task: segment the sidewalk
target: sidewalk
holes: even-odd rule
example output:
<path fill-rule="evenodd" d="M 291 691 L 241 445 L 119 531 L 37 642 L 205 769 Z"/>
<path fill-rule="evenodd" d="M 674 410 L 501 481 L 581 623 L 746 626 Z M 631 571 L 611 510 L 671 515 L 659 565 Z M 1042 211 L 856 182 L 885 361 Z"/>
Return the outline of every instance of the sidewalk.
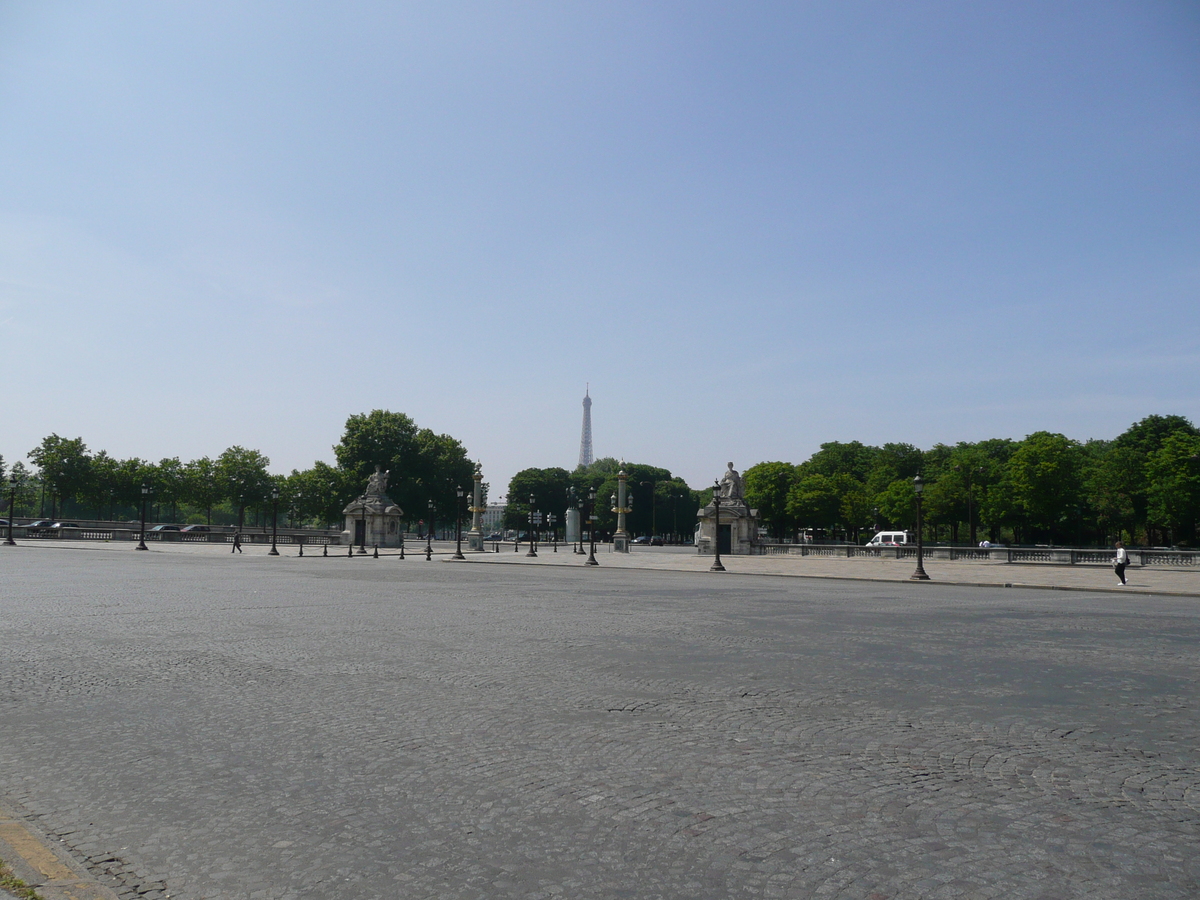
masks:
<path fill-rule="evenodd" d="M 1126 573 L 1128 586 L 1121 587 L 1109 566 L 1036 564 L 926 559 L 924 567 L 932 585 L 960 585 L 1185 596 L 1200 597 L 1200 569 L 1129 568 Z M 915 561 L 868 557 L 838 558 L 810 556 L 724 556 L 721 561 L 730 574 L 880 581 L 908 583 L 915 568 Z M 714 559 L 686 547 L 633 547 L 628 554 L 613 553 L 611 545 L 596 545 L 596 558 L 601 568 L 635 569 L 707 573 Z M 587 555 L 573 554 L 571 545 L 559 544 L 557 553 L 550 544 L 539 545 L 537 558 L 527 557 L 528 545 L 523 543 L 515 553 L 511 544 L 500 544 L 500 552 L 472 552 L 463 549 L 468 563 L 486 564 L 582 566 Z M 216 559 L 250 559 L 267 555 L 269 544 L 245 544 L 243 554 L 231 554 L 229 544 L 151 542 L 149 553 L 206 555 Z M 76 551 L 136 553 L 134 543 L 60 540 L 48 541 L 28 540 L 19 542 L 17 548 L 0 548 L 4 552 L 71 550 Z M 450 561 L 455 546 L 453 541 L 434 541 L 434 560 Z M 406 548 L 406 563 L 424 562 L 424 542 Z M 280 544 L 280 561 L 298 556 L 298 546 Z M 347 556 L 345 546 L 330 546 L 329 561 Z M 306 547 L 305 559 L 321 558 L 321 547 Z M 380 550 L 380 559 L 399 559 L 396 549 Z"/>
<path fill-rule="evenodd" d="M 935 585 L 963 585 L 1191 596 L 1200 597 L 1200 570 L 1143 568 L 1129 568 L 1126 573 L 1128 586 L 1121 587 L 1111 567 L 1093 566 L 926 560 L 923 568 Z M 915 569 L 915 561 L 865 557 L 843 558 L 817 557 L 771 557 L 723 555 L 721 560 L 728 573 L 813 578 L 908 582 Z M 708 573 L 714 557 L 697 555 L 691 548 L 633 548 L 629 554 L 614 553 L 609 545 L 596 548 L 596 559 L 601 567 L 650 569 Z M 468 560 L 493 564 L 582 565 L 587 556 L 573 555 L 570 545 L 560 546 L 556 554 L 550 545 L 539 546 L 537 559 L 526 557 L 527 547 L 514 554 L 510 545 L 499 553 L 467 554 Z"/>

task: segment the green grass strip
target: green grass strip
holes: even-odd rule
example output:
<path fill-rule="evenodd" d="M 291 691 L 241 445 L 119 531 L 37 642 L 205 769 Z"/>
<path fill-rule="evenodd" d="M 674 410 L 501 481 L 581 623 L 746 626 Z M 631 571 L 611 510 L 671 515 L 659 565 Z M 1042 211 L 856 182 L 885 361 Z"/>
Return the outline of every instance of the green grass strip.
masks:
<path fill-rule="evenodd" d="M 14 874 L 11 868 L 0 858 L 0 887 L 22 900 L 44 900 L 41 895 Z"/>

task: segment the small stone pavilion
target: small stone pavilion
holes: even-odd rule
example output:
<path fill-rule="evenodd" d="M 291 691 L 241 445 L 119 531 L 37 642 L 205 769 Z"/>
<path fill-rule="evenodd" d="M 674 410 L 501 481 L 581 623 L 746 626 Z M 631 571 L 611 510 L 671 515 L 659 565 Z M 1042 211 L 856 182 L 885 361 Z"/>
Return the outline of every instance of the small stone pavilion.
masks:
<path fill-rule="evenodd" d="M 345 529 L 341 535 L 343 545 L 358 545 L 364 549 L 378 547 L 396 548 L 400 546 L 402 538 L 401 519 L 403 512 L 386 494 L 389 472 L 383 471 L 377 464 L 375 473 L 370 476 L 366 491 L 343 510 L 345 517 Z"/>
<path fill-rule="evenodd" d="M 720 553 L 732 555 L 750 555 L 758 538 L 759 522 L 759 513 L 757 509 L 751 509 L 745 501 L 742 478 L 729 461 L 725 473 L 715 486 L 714 501 L 698 511 L 699 524 L 697 528 L 695 544 L 699 555 L 713 555 L 719 546 Z M 719 524 L 717 504 L 719 500 Z"/>

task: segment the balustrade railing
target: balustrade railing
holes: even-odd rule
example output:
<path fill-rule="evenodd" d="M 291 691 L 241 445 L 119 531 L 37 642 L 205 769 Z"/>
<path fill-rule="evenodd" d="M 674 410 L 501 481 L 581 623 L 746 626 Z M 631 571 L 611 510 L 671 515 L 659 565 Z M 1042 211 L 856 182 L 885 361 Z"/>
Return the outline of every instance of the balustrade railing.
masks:
<path fill-rule="evenodd" d="M 923 552 L 927 559 L 935 559 L 1010 564 L 1109 566 L 1115 555 L 1115 550 L 1037 547 L 956 547 L 940 545 L 925 545 Z M 846 558 L 865 557 L 887 559 L 915 559 L 917 551 L 916 545 L 873 547 L 854 545 L 789 543 L 758 543 L 753 546 L 752 554 L 766 556 L 806 556 Z M 1145 550 L 1133 549 L 1128 551 L 1131 567 L 1200 567 L 1200 551 L 1176 550 Z"/>

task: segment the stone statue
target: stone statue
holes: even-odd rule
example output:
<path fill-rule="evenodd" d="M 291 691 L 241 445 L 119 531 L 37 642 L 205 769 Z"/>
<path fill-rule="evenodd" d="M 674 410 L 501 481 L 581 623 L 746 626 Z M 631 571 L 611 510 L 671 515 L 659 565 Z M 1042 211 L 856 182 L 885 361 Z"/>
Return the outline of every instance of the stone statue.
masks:
<path fill-rule="evenodd" d="M 373 496 L 382 496 L 386 494 L 389 472 L 391 471 L 383 471 L 381 466 L 377 465 L 376 470 L 370 477 L 364 497 Z"/>
<path fill-rule="evenodd" d="M 741 477 L 734 467 L 732 462 L 728 462 L 726 471 L 720 481 L 719 496 L 721 500 L 738 501 L 744 500 L 743 482 Z"/>

